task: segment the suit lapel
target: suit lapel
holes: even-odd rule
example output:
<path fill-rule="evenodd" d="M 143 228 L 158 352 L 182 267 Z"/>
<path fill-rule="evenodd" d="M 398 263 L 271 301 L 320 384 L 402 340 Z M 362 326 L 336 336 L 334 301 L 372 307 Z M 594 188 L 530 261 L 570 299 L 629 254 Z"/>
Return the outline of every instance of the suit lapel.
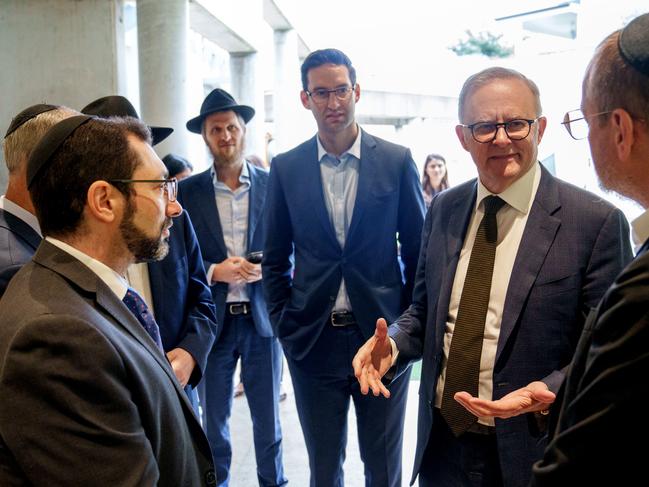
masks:
<path fill-rule="evenodd" d="M 137 319 L 105 283 L 93 272 L 77 259 L 47 241 L 42 242 L 33 260 L 54 272 L 63 276 L 80 289 L 80 293 L 85 294 L 90 300 L 94 296 L 95 309 L 103 311 L 111 317 L 114 324 L 132 337 L 146 349 L 156 361 L 171 381 L 180 399 L 184 404 L 187 411 L 198 420 L 184 391 L 177 379 L 166 356 L 156 345 Z"/>
<path fill-rule="evenodd" d="M 251 185 L 249 195 L 248 233 L 247 236 L 247 249 L 250 251 L 256 227 L 263 209 L 266 181 L 262 178 L 258 176 L 256 168 L 246 162 L 243 163 L 248 164 L 248 169 Z"/>
<path fill-rule="evenodd" d="M 210 169 L 200 175 L 197 180 L 197 194 L 193 196 L 200 199 L 201 203 L 198 218 L 203 220 L 202 224 L 203 228 L 208 228 L 213 240 L 218 246 L 222 254 L 227 256 L 227 250 L 223 236 L 223 232 L 217 207 L 214 187 Z M 194 213 L 190 216 L 195 219 Z M 194 225 L 198 228 L 200 224 Z"/>
<path fill-rule="evenodd" d="M 310 142 L 305 157 L 304 170 L 305 172 L 303 180 L 298 182 L 298 184 L 303 184 L 306 195 L 306 199 L 311 203 L 302 211 L 315 211 L 316 217 L 323 227 L 324 233 L 333 245 L 340 249 L 340 246 L 335 235 L 335 230 L 333 226 L 326 207 L 320 164 L 318 160 L 318 152 L 317 147 L 316 136 Z"/>
<path fill-rule="evenodd" d="M 376 163 L 376 141 L 368 134 L 361 132 L 361 160 L 359 166 L 359 171 L 357 191 L 352 217 L 346 239 L 346 243 L 350 241 L 354 232 L 359 227 L 363 212 L 366 207 L 371 196 L 371 190 L 374 186 L 374 179 L 377 172 Z"/>
<path fill-rule="evenodd" d="M 557 183 L 547 170 L 541 166 L 541 180 L 526 224 L 513 267 L 507 291 L 501 323 L 496 359 L 498 360 L 517 322 L 528 295 L 539 273 L 543 263 L 561 224 L 561 220 L 553 215 L 560 207 L 560 203 Z"/>
<path fill-rule="evenodd" d="M 439 336 L 443 336 L 446 323 L 454 280 L 460 255 L 473 211 L 477 194 L 477 181 L 473 185 L 468 185 L 465 193 L 457 195 L 447 212 L 441 208 L 442 234 L 446 236 L 446 260 L 443 264 L 442 279 L 438 301 L 436 321 L 442 328 Z"/>

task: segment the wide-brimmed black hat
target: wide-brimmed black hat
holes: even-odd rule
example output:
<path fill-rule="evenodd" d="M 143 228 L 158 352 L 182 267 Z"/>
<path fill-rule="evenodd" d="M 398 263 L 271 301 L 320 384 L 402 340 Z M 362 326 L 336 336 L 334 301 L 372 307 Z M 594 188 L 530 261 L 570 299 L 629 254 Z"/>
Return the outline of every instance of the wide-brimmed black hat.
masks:
<path fill-rule="evenodd" d="M 239 105 L 231 95 L 224 90 L 217 88 L 208 94 L 201 106 L 200 115 L 188 121 L 185 125 L 190 132 L 201 134 L 203 120 L 210 114 L 218 112 L 232 110 L 241 116 L 246 124 L 253 118 L 255 111 L 252 107 L 244 105 Z"/>
<path fill-rule="evenodd" d="M 129 100 L 122 96 L 115 95 L 100 98 L 92 102 L 82 109 L 81 112 L 88 115 L 93 115 L 101 117 L 109 117 L 113 116 L 122 117 L 128 116 L 140 119 L 138 114 Z M 173 132 L 173 128 L 152 126 L 148 125 L 152 135 L 152 146 L 161 142 Z"/>

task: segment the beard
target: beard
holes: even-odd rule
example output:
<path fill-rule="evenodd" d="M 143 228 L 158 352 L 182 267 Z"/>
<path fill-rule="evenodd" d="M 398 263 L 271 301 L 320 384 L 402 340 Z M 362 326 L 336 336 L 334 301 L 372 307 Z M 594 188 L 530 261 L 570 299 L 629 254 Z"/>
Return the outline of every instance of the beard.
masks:
<path fill-rule="evenodd" d="M 162 260 L 168 253 L 169 249 L 168 238 L 162 238 L 163 230 L 171 225 L 171 217 L 166 217 L 161 226 L 158 237 L 150 237 L 142 230 L 136 226 L 134 221 L 135 209 L 130 199 L 128 199 L 125 213 L 119 228 L 123 239 L 127 247 L 134 257 L 136 263 L 149 262 Z"/>
<path fill-rule="evenodd" d="M 219 151 L 217 146 L 216 150 L 210 145 L 208 143 L 208 148 L 211 155 L 213 159 L 213 163 L 215 167 L 225 167 L 233 165 L 238 162 L 243 158 L 244 146 L 243 140 L 241 143 L 234 146 L 234 150 L 230 153 L 223 153 L 223 151 Z"/>

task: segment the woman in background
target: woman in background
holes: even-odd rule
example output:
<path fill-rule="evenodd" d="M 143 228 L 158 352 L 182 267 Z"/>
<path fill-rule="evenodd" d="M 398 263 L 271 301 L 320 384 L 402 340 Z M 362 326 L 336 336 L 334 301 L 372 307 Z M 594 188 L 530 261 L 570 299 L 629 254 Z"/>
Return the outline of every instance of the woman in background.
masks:
<path fill-rule="evenodd" d="M 424 200 L 427 208 L 428 208 L 434 196 L 449 187 L 447 168 L 445 158 L 441 155 L 432 153 L 427 156 L 423 169 L 422 186 Z"/>

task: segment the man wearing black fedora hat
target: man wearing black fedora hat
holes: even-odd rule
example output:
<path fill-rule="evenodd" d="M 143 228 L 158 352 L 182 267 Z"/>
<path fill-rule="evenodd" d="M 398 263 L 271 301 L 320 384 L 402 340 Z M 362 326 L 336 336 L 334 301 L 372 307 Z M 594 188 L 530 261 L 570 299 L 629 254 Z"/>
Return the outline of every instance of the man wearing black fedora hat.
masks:
<path fill-rule="evenodd" d="M 127 278 L 131 286 L 141 294 L 153 312 L 160 329 L 162 344 L 178 380 L 185 389 L 196 412 L 198 412 L 198 396 L 196 388 L 204 374 L 207 358 L 216 334 L 216 316 L 202 261 L 199 245 L 189 216 L 184 212 L 175 219 L 170 231 L 168 255 L 162 260 L 132 264 L 127 271 Z M 107 96 L 95 100 L 82 109 L 82 113 L 104 117 L 131 117 L 139 119 L 137 112 L 127 98 L 120 96 Z M 152 146 L 161 142 L 174 131 L 170 128 L 149 126 L 152 136 Z"/>
<path fill-rule="evenodd" d="M 0 298 L 4 292 L 9 281 L 13 276 L 33 255 L 41 240 L 40 227 L 36 218 L 34 208 L 26 184 L 25 174 L 27 161 L 34 147 L 47 130 L 64 118 L 78 114 L 78 112 L 66 107 L 48 104 L 37 104 L 24 109 L 14 117 L 4 137 L 3 149 L 9 177 L 6 193 L 0 199 Z"/>
<path fill-rule="evenodd" d="M 204 99 L 198 116 L 188 121 L 186 125 L 191 132 L 201 134 L 213 158 L 213 164 L 207 171 L 183 180 L 179 189 L 179 199 L 193 219 L 217 310 L 218 326 L 217 338 L 209 356 L 204 381 L 200 388 L 207 435 L 212 447 L 217 475 L 221 484 L 227 486 L 232 455 L 228 422 L 232 405 L 233 376 L 237 359 L 241 358 L 241 373 L 252 417 L 259 486 L 277 486 L 286 484 L 282 462 L 282 439 L 278 408 L 282 358 L 280 346 L 271 328 L 261 287 L 261 270 L 259 262 L 265 230 L 263 213 L 268 173 L 245 160 L 244 155 L 246 124 L 256 113 L 252 107 L 238 104 L 230 94 L 221 89 L 215 89 Z"/>

